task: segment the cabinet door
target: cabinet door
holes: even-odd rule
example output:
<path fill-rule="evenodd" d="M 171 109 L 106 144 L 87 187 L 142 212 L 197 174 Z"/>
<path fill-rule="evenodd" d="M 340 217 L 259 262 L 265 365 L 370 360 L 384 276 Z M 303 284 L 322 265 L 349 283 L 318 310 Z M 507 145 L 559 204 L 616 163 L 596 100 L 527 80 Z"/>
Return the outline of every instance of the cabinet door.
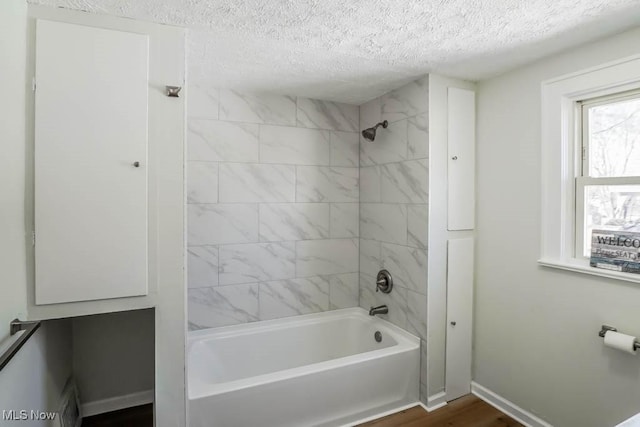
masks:
<path fill-rule="evenodd" d="M 470 230 L 474 228 L 475 206 L 475 92 L 457 88 L 448 88 L 448 95 L 448 230 Z"/>
<path fill-rule="evenodd" d="M 447 304 L 447 319 L 446 362 L 446 385 L 447 401 L 453 400 L 469 393 L 471 381 L 473 314 L 473 298 L 474 246 L 473 238 L 462 238 L 448 240 Z"/>
<path fill-rule="evenodd" d="M 36 30 L 35 157 L 35 300 L 37 305 L 147 295 L 147 141 L 148 117 L 148 36 L 132 33 L 43 20 L 38 20 Z"/>

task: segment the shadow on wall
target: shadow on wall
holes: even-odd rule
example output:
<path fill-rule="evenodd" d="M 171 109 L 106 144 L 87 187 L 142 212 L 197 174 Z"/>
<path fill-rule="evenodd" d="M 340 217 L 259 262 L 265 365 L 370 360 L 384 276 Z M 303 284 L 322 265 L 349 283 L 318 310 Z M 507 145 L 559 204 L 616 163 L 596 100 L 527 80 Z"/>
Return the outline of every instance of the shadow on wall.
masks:
<path fill-rule="evenodd" d="M 136 393 L 153 391 L 155 378 L 154 347 L 155 322 L 153 309 L 148 309 L 72 318 L 73 348 L 73 371 L 82 405 L 105 399 L 124 396 Z"/>

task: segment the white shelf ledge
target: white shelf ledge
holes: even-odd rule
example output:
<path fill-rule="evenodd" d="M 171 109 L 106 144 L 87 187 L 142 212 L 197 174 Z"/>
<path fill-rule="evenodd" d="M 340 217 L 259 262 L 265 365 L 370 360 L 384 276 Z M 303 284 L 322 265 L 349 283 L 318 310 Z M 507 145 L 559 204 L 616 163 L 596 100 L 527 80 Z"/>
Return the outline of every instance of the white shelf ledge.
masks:
<path fill-rule="evenodd" d="M 553 259 L 543 258 L 538 260 L 538 264 L 545 267 L 555 268 L 579 273 L 602 277 L 624 281 L 635 283 L 640 283 L 640 274 L 626 273 L 591 267 L 588 263 L 588 261 L 582 262 L 578 260 L 573 261 Z"/>

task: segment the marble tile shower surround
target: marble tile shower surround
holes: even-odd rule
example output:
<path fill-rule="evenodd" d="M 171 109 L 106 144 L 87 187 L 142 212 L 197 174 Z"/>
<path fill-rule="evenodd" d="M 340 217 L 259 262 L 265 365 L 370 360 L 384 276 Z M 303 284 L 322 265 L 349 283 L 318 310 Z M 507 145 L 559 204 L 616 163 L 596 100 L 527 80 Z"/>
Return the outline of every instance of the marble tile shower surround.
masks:
<path fill-rule="evenodd" d="M 254 95 L 202 86 L 189 86 L 188 127 L 188 316 L 190 329 L 208 328 L 356 306 L 389 305 L 389 314 L 381 316 L 421 338 L 421 400 L 426 404 L 427 274 L 428 257 L 429 185 L 428 173 L 429 151 L 428 75 L 358 107 L 308 99 L 273 95 Z M 395 289 L 389 294 L 375 293 L 375 274 L 384 267 L 393 274 Z M 361 139 L 359 130 L 384 120 L 389 120 L 389 128 L 379 130 L 374 143 Z"/>
<path fill-rule="evenodd" d="M 356 306 L 359 302 L 359 110 L 358 106 L 276 95 L 256 95 L 195 85 L 189 87 L 188 126 L 188 316 L 190 329 L 208 328 Z"/>
<path fill-rule="evenodd" d="M 374 142 L 370 143 L 361 138 L 360 147 L 360 195 L 359 299 L 361 307 L 367 309 L 371 306 L 385 304 L 389 306 L 389 314 L 382 317 L 420 337 L 422 345 L 421 372 L 421 400 L 426 403 L 427 275 L 428 253 L 428 208 L 429 190 L 428 167 L 429 145 L 428 119 L 429 109 L 428 75 L 360 106 L 360 126 L 366 128 L 384 120 L 390 121 L 387 129 L 379 129 Z M 389 294 L 375 293 L 375 275 L 382 268 L 389 270 L 394 278 L 394 290 Z"/>

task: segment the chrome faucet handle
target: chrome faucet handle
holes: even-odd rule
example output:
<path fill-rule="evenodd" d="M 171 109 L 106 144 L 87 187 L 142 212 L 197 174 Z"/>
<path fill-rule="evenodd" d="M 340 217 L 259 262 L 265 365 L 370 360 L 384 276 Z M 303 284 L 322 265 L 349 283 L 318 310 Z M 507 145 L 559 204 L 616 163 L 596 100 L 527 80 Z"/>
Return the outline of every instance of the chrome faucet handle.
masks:
<path fill-rule="evenodd" d="M 393 280 L 390 273 L 386 270 L 382 269 L 378 274 L 376 280 L 376 292 L 381 291 L 384 293 L 390 293 L 393 287 Z"/>

